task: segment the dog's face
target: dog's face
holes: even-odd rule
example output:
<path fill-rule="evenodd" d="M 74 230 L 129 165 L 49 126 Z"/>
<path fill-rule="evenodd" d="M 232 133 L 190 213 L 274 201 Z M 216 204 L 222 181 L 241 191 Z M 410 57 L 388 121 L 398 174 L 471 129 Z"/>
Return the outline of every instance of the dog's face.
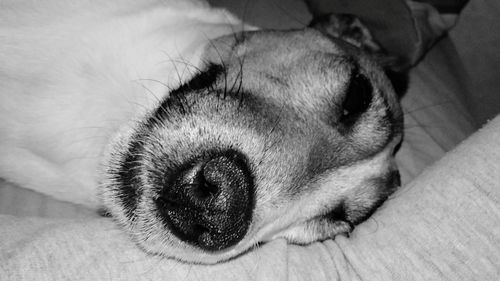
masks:
<path fill-rule="evenodd" d="M 154 110 L 112 146 L 102 191 L 104 203 L 111 213 L 132 235 L 138 244 L 147 251 L 190 262 L 214 263 L 235 257 L 258 243 L 281 237 L 293 243 L 308 243 L 333 237 L 338 233 L 350 231 L 353 226 L 367 218 L 399 184 L 399 176 L 392 156 L 402 136 L 402 113 L 394 91 L 383 71 L 366 55 L 354 47 L 339 40 L 332 40 L 311 29 L 289 32 L 259 31 L 220 38 L 210 43 L 204 55 L 205 65 L 194 78 L 175 90 Z"/>

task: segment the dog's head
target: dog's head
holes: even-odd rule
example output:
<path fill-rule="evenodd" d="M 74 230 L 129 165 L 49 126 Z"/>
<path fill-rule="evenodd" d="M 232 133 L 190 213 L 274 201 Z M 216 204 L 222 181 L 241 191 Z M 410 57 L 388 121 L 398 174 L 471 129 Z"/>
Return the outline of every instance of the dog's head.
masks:
<path fill-rule="evenodd" d="M 402 112 L 393 88 L 381 68 L 367 55 L 357 48 L 340 40 L 332 40 L 311 29 L 290 32 L 258 31 L 222 37 L 209 43 L 204 55 L 205 65 L 192 79 L 175 90 L 128 134 L 113 145 L 107 165 L 106 178 L 102 191 L 104 203 L 111 213 L 132 235 L 140 246 L 147 251 L 190 262 L 214 263 L 237 256 L 258 243 L 281 237 L 293 243 L 308 243 L 333 237 L 338 233 L 350 231 L 353 226 L 367 218 L 399 184 L 399 175 L 393 159 L 394 152 L 402 137 Z"/>

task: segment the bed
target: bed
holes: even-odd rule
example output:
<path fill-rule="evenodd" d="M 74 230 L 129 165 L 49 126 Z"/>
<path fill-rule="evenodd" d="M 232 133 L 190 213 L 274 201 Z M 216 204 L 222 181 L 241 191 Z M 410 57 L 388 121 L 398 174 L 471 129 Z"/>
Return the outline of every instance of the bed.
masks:
<path fill-rule="evenodd" d="M 451 15 L 439 13 L 432 7 L 419 1 L 411 4 L 411 12 L 432 24 L 440 23 L 445 25 L 434 25 L 434 31 L 438 30 L 428 42 L 418 41 L 421 54 L 411 57 L 416 65 L 410 73 L 410 87 L 402 102 L 405 113 L 405 140 L 397 157 L 404 185 L 372 217 L 357 227 L 350 237 L 339 236 L 334 239 L 303 246 L 290 245 L 282 240 L 273 241 L 231 261 L 213 266 L 192 265 L 145 254 L 108 218 L 99 217 L 95 211 L 49 198 L 40 194 L 15 187 L 4 181 L 0 181 L 0 280 L 298 280 L 498 280 L 500 276 L 500 141 L 500 117 L 495 117 L 500 111 L 500 83 L 497 78 L 496 66 L 500 64 L 500 32 L 490 32 L 494 26 L 500 26 L 500 3 L 472 1 L 463 9 L 457 23 L 447 36 L 438 40 L 457 18 Z M 226 7 L 257 26 L 282 29 L 300 27 L 311 20 L 306 4 L 298 0 L 265 1 L 253 2 L 215 1 L 211 4 Z M 424 58 L 420 56 L 432 46 Z"/>

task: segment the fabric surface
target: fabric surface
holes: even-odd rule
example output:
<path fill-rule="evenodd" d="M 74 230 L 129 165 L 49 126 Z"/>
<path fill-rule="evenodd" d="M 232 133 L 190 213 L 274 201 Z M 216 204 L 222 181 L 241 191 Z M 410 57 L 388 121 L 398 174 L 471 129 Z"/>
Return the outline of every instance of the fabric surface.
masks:
<path fill-rule="evenodd" d="M 482 124 L 496 115 L 500 113 L 500 82 L 498 68 L 500 64 L 500 1 L 474 0 L 469 3 L 463 11 L 460 16 L 456 27 L 451 30 L 450 35 L 453 42 L 457 47 L 457 51 L 465 69 L 470 77 L 469 82 L 474 93 L 468 99 L 468 103 L 472 113 L 478 124 Z"/>
<path fill-rule="evenodd" d="M 470 79 L 464 71 L 454 46 L 448 38 L 444 38 L 428 53 L 422 62 L 410 71 L 410 81 L 409 90 L 402 100 L 405 122 L 405 135 L 403 144 L 396 156 L 397 163 L 401 173 L 403 185 L 418 175 L 427 167 L 439 159 L 476 130 L 477 126 L 470 114 L 466 98 L 472 94 L 467 83 Z"/>
<path fill-rule="evenodd" d="M 435 7 L 425 2 L 430 1 L 390 0 L 381 0 L 377 1 L 361 0 L 340 1 L 322 0 L 306 0 L 309 9 L 315 18 L 332 13 L 337 14 L 343 13 L 356 15 L 365 25 L 369 27 L 370 31 L 379 44 L 387 50 L 389 54 L 396 55 L 399 59 L 398 65 L 400 69 L 405 69 L 417 63 L 431 46 L 448 30 L 454 25 L 456 17 L 450 14 L 446 16 L 442 16 Z M 456 13 L 458 13 L 463 3 L 455 5 Z"/>
<path fill-rule="evenodd" d="M 500 259 L 499 238 L 500 166 L 499 143 L 500 122 L 498 118 L 401 190 L 370 219 L 356 229 L 349 239 L 342 237 L 304 247 L 288 245 L 282 240 L 269 243 L 235 260 L 215 266 L 189 265 L 144 254 L 110 219 L 92 217 L 95 212 L 66 203 L 57 202 L 42 195 L 9 186 L 0 187 L 0 213 L 73 218 L 67 220 L 0 216 L 0 280 L 500 280 Z M 476 129 L 467 108 L 471 95 L 469 79 L 453 46 L 448 40 L 443 40 L 434 48 L 412 73 L 410 91 L 403 101 L 406 121 L 405 142 L 398 158 L 404 179 L 407 183 Z M 482 44 L 476 48 L 485 48 L 488 44 Z M 482 29 L 485 38 L 489 33 Z"/>
<path fill-rule="evenodd" d="M 500 141 L 500 116 L 483 128 L 400 191 L 371 219 L 357 229 L 351 239 L 337 239 L 332 248 L 341 248 L 342 256 L 361 279 L 370 280 L 498 280 L 500 276 Z"/>
<path fill-rule="evenodd" d="M 370 219 L 356 228 L 350 238 L 339 236 L 334 240 L 315 243 L 306 247 L 289 245 L 281 239 L 264 245 L 234 260 L 213 266 L 191 265 L 147 255 L 134 245 L 123 232 L 118 229 L 110 219 L 64 220 L 0 216 L 0 276 L 2 280 L 211 280 L 497 280 L 500 276 L 500 165 L 500 117 L 498 117 L 404 188 L 400 190 Z"/>

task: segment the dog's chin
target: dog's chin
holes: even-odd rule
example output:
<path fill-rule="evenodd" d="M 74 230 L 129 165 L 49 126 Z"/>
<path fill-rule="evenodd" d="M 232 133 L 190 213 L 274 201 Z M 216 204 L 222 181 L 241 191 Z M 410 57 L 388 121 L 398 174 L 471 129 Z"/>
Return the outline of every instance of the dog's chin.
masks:
<path fill-rule="evenodd" d="M 299 245 L 307 245 L 315 242 L 328 240 L 340 235 L 348 236 L 355 226 L 351 223 L 346 221 L 332 221 L 326 217 L 319 219 L 315 219 L 295 228 L 291 228 L 267 241 L 263 241 L 258 243 L 245 243 L 245 241 L 229 249 L 217 252 L 200 252 L 199 250 L 185 249 L 179 251 L 176 255 L 166 254 L 165 256 L 184 263 L 193 264 L 215 264 L 227 262 L 240 257 L 252 251 L 255 246 L 267 243 L 273 240 L 280 239 L 285 239 L 287 243 Z"/>
<path fill-rule="evenodd" d="M 234 259 L 239 257 L 244 254 L 248 252 L 252 247 L 247 247 L 247 248 L 235 246 L 233 248 L 217 252 L 207 252 L 200 250 L 196 250 L 188 248 L 172 248 L 168 249 L 164 252 L 160 253 L 152 253 L 166 258 L 175 260 L 183 263 L 190 264 L 195 264 L 210 265 L 227 262 Z M 145 248 L 146 252 L 151 252 L 149 249 Z"/>
<path fill-rule="evenodd" d="M 177 261 L 188 264 L 199 264 L 212 265 L 227 262 L 240 257 L 249 253 L 258 245 L 265 244 L 277 239 L 285 239 L 289 244 L 305 245 L 320 241 L 331 239 L 338 235 L 343 235 L 348 236 L 354 227 L 353 223 L 346 221 L 333 221 L 329 213 L 301 224 L 290 228 L 273 236 L 269 239 L 254 237 L 255 232 L 249 233 L 244 239 L 234 246 L 218 251 L 208 251 L 186 242 L 180 240 L 169 231 L 164 228 L 163 238 L 159 239 L 144 236 L 145 233 L 140 233 L 136 232 L 134 239 L 145 252 Z"/>
<path fill-rule="evenodd" d="M 142 237 L 146 232 L 137 233 L 140 246 L 147 252 L 190 264 L 214 264 L 223 263 L 232 260 L 248 253 L 257 245 L 264 244 L 277 239 L 285 239 L 289 244 L 304 245 L 336 238 L 340 235 L 348 237 L 357 225 L 368 219 L 387 199 L 400 185 L 398 172 L 394 171 L 386 174 L 379 180 L 381 185 L 371 203 L 360 206 L 350 205 L 346 202 L 339 204 L 334 208 L 320 214 L 304 222 L 293 225 L 272 235 L 267 235 L 255 229 L 251 229 L 239 243 L 226 249 L 215 251 L 208 251 L 180 239 L 171 233 L 168 227 L 163 228 L 162 232 L 154 236 L 163 238 L 157 241 L 148 237 Z"/>
<path fill-rule="evenodd" d="M 148 253 L 153 255 L 175 260 L 183 263 L 192 264 L 214 264 L 226 262 L 242 255 L 246 253 L 253 248 L 254 244 L 251 239 L 246 238 L 235 245 L 221 250 L 207 250 L 199 247 L 190 242 L 183 241 L 174 235 L 171 230 L 163 227 L 159 232 L 157 226 L 146 230 L 140 221 L 149 219 L 137 218 L 139 223 L 134 226 L 135 231 L 131 231 L 132 237 L 141 249 Z M 139 225 L 143 229 L 135 229 Z"/>

